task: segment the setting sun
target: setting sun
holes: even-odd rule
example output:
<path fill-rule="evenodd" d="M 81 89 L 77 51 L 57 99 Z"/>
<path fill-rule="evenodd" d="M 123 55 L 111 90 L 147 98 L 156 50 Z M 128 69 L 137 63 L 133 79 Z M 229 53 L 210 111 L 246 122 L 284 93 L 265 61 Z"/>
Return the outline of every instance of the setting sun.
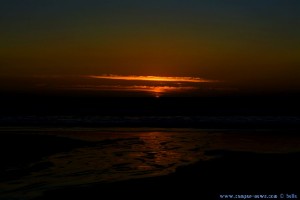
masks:
<path fill-rule="evenodd" d="M 111 91 L 134 92 L 139 92 L 153 96 L 158 98 L 167 94 L 172 95 L 182 93 L 180 94 L 191 92 L 195 92 L 201 88 L 208 88 L 206 84 L 210 84 L 209 88 L 213 87 L 213 83 L 217 83 L 221 82 L 216 80 L 211 80 L 198 77 L 182 77 L 160 76 L 138 76 L 134 75 L 128 76 L 115 75 L 109 74 L 111 75 L 91 75 L 85 77 L 95 82 L 99 85 L 89 87 L 83 86 L 83 88 L 101 91 Z M 107 83 L 105 80 L 113 80 Z M 96 81 L 97 79 L 102 81 Z"/>
<path fill-rule="evenodd" d="M 154 76 L 128 76 L 110 75 L 101 75 L 99 76 L 91 75 L 90 78 L 105 79 L 121 80 L 140 81 L 152 81 L 171 82 L 192 82 L 196 83 L 209 82 L 217 82 L 214 80 L 210 80 L 197 77 L 172 77 Z"/>
<path fill-rule="evenodd" d="M 299 187 L 291 179 L 300 179 L 300 36 L 300 0 L 144 0 L 26 0 L 2 0 L 0 5 L 0 159 L 0 199 L 105 199 L 154 199 L 163 198 L 204 199 L 257 198 L 297 198 Z"/>

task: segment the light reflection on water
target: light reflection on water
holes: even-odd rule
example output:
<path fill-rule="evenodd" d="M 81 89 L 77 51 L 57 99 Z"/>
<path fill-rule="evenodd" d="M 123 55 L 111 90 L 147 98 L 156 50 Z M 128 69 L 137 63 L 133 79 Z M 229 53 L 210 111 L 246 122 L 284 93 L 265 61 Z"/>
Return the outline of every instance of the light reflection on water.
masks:
<path fill-rule="evenodd" d="M 55 175 L 60 174 L 68 175 L 69 179 L 73 179 L 74 174 L 78 175 L 85 171 L 94 172 L 89 174 L 91 175 L 84 174 L 84 178 L 86 178 L 87 182 L 110 181 L 114 181 L 149 176 L 166 174 L 172 172 L 179 165 L 192 162 L 199 158 L 201 153 L 192 151 L 193 148 L 199 148 L 206 145 L 207 141 L 201 139 L 207 135 L 205 134 L 198 134 L 197 137 L 193 137 L 194 134 L 189 134 L 194 140 L 184 140 L 184 138 L 178 137 L 173 133 L 150 132 L 128 134 L 122 133 L 120 138 L 116 135 L 106 138 L 106 142 L 90 147 L 80 148 L 62 155 L 60 154 L 50 157 L 51 162 L 56 165 L 51 169 Z M 80 183 L 84 181 L 83 179 L 79 179 Z M 77 181 L 76 177 L 73 181 Z"/>
<path fill-rule="evenodd" d="M 260 134 L 248 134 L 238 133 L 234 134 L 210 131 L 211 132 L 198 130 L 196 131 L 142 131 L 128 132 L 114 130 L 116 131 L 88 132 L 73 131 L 65 132 L 48 132 L 48 134 L 91 141 L 91 145 L 74 149 L 68 152 L 58 153 L 43 160 L 52 164 L 49 168 L 33 171 L 30 175 L 23 177 L 19 180 L 14 180 L 0 184 L 1 187 L 9 197 L 32 197 L 40 194 L 44 191 L 65 186 L 89 184 L 155 176 L 171 173 L 179 166 L 191 163 L 200 160 L 206 160 L 211 158 L 205 155 L 205 151 L 212 149 L 226 149 L 242 151 L 273 152 L 283 152 L 282 144 L 285 142 L 289 144 L 289 150 L 294 149 L 298 151 L 300 147 L 298 143 L 280 136 L 270 138 L 268 135 L 264 137 Z"/>
<path fill-rule="evenodd" d="M 69 152 L 59 153 L 46 158 L 43 162 L 51 162 L 52 166 L 48 168 L 33 172 L 29 175 L 21 178 L 23 179 L 0 184 L 7 192 L 7 194 L 19 196 L 31 196 L 49 189 L 53 189 L 71 185 L 81 185 L 102 182 L 107 182 L 146 177 L 161 175 L 170 173 L 175 171 L 176 167 L 193 162 L 202 158 L 205 159 L 203 152 L 194 150 L 206 147 L 210 136 L 206 132 L 200 133 L 190 132 L 186 133 L 168 132 L 150 131 L 152 132 L 117 133 L 77 132 L 59 133 L 59 135 L 79 139 L 93 141 L 92 145 L 85 147 L 77 148 Z M 47 133 L 51 135 L 56 133 Z"/>

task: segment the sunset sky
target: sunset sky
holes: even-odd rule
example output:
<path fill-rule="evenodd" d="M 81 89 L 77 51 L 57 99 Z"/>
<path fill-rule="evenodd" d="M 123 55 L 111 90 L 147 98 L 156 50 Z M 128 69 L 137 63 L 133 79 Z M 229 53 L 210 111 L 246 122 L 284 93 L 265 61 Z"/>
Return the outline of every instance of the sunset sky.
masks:
<path fill-rule="evenodd" d="M 134 76 L 198 77 L 205 80 L 217 80 L 229 87 L 244 89 L 287 90 L 300 90 L 300 0 L 163 0 L 157 1 L 143 0 L 41 0 L 2 0 L 0 7 L 0 65 L 1 87 L 17 87 L 24 81 L 38 79 L 34 84 L 50 84 L 54 77 L 59 77 L 66 80 L 72 78 L 74 84 L 81 84 L 80 77 L 101 76 L 105 74 L 112 74 L 122 76 Z"/>

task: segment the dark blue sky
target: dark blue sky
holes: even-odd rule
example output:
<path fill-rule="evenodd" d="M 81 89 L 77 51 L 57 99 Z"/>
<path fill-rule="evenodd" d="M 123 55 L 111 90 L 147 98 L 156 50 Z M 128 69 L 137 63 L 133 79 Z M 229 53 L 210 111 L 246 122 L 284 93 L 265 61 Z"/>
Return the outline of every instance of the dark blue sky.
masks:
<path fill-rule="evenodd" d="M 300 0 L 163 0 L 157 1 L 125 0 L 45 0 L 41 1 L 33 0 L 1 0 L 0 13 L 0 63 L 1 67 L 0 73 L 11 77 L 17 74 L 58 74 L 62 75 L 75 74 L 100 74 L 107 73 L 127 75 L 135 74 L 140 75 L 192 75 L 203 76 L 214 79 L 232 80 L 241 85 L 250 84 L 254 82 L 265 83 L 276 86 L 284 84 L 289 85 L 300 85 L 300 81 L 296 81 L 299 73 L 300 57 Z"/>

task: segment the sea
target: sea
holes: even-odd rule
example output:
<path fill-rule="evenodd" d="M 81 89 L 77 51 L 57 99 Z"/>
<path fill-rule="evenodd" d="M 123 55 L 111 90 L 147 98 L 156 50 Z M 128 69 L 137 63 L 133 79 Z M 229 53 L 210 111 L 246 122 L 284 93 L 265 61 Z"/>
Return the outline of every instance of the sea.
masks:
<path fill-rule="evenodd" d="M 0 171 L 0 199 L 33 199 L 49 192 L 70 187 L 88 187 L 97 184 L 111 183 L 135 179 L 163 176 L 175 173 L 181 167 L 190 165 L 199 161 L 209 161 L 219 156 L 209 153 L 217 150 L 224 151 L 251 152 L 264 154 L 271 153 L 287 153 L 300 152 L 299 128 L 300 123 L 299 110 L 299 97 L 275 95 L 268 96 L 229 96 L 187 97 L 166 97 L 162 96 L 148 97 L 113 97 L 99 96 L 92 94 L 49 94 L 41 92 L 37 94 L 22 93 L 18 94 L 2 93 L 3 98 L 0 98 L 0 156 L 1 160 Z"/>

